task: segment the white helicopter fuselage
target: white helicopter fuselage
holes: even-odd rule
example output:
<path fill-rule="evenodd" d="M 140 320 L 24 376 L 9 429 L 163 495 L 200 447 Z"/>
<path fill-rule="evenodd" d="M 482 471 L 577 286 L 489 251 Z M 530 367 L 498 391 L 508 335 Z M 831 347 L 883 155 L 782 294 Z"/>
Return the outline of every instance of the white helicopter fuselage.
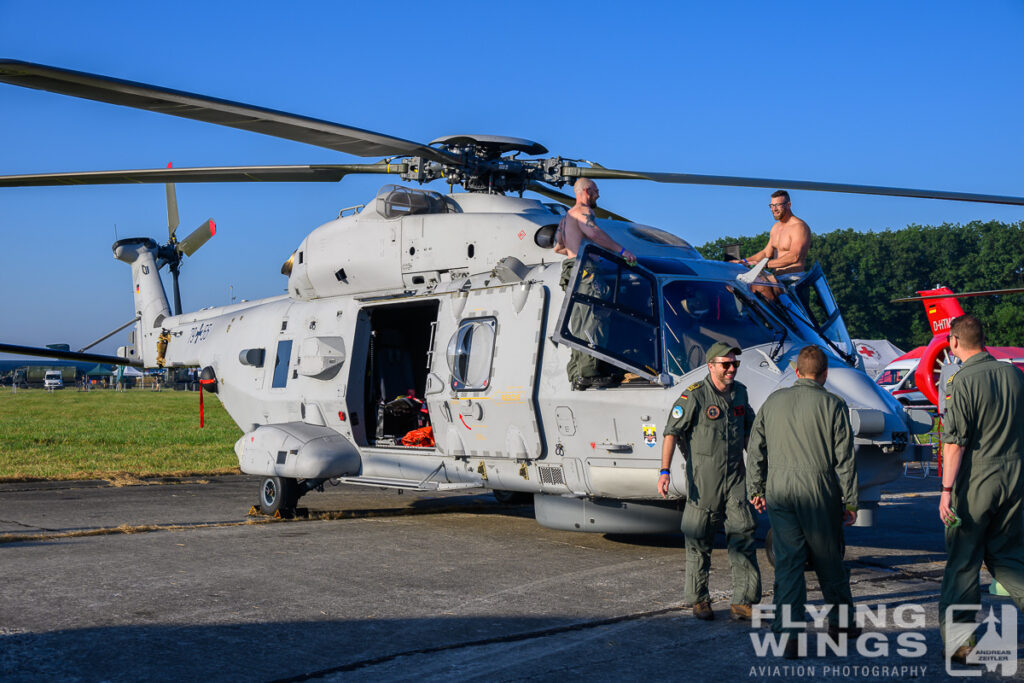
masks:
<path fill-rule="evenodd" d="M 621 291 L 649 291 L 656 360 L 629 363 L 630 349 L 589 348 L 633 374 L 632 381 L 600 389 L 574 390 L 565 369 L 571 354 L 567 297 L 560 284 L 563 259 L 552 251 L 551 238 L 562 212 L 535 200 L 484 194 L 440 195 L 402 188 L 385 188 L 369 206 L 314 229 L 292 254 L 287 295 L 171 317 L 153 261 L 141 239 L 117 256 L 132 263 L 138 316 L 134 351 L 147 366 L 198 367 L 243 433 L 235 448 L 244 473 L 306 481 L 308 490 L 331 479 L 399 488 L 486 488 L 535 494 L 538 522 L 557 528 L 612 532 L 677 531 L 682 499 L 686 496 L 683 458 L 673 458 L 670 502 L 661 501 L 656 491 L 664 423 L 681 390 L 706 376 L 701 349 L 711 340 L 727 340 L 744 348 L 737 379 L 746 385 L 755 411 L 771 392 L 796 380 L 790 362 L 805 343 L 827 344 L 802 322 L 775 339 L 759 337 L 773 312 L 767 308 L 756 316 L 757 299 L 738 277 L 746 268 L 702 259 L 693 248 L 667 233 L 620 221 L 600 221 L 602 228 L 649 266 Z M 829 389 L 846 399 L 853 413 L 865 525 L 884 483 L 894 479 L 911 453 L 903 410 L 864 373 L 830 352 Z M 380 406 L 411 391 L 424 401 L 435 440 L 434 447 L 405 447 L 399 441 L 409 424 L 387 416 Z M 738 289 L 750 298 L 736 299 L 727 327 L 716 327 L 707 301 Z M 684 288 L 687 334 L 672 302 Z"/>

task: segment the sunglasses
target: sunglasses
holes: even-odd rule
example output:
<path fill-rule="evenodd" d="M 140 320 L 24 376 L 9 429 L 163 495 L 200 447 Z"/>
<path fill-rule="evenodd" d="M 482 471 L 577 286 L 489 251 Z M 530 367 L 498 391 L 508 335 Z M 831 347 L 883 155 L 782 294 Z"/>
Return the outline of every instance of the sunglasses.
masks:
<path fill-rule="evenodd" d="M 740 365 L 740 360 L 735 360 L 733 361 L 712 361 L 712 363 L 720 365 L 725 369 L 733 368 L 737 369 Z"/>

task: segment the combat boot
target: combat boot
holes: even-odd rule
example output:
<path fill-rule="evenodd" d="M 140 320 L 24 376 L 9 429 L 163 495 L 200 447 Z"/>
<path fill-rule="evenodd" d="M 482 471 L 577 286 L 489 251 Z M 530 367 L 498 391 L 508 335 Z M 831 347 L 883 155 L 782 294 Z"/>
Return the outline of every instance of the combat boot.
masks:
<path fill-rule="evenodd" d="M 730 614 L 733 619 L 737 620 L 748 621 L 752 621 L 752 607 L 748 604 L 732 604 L 730 607 Z"/>
<path fill-rule="evenodd" d="M 711 608 L 709 601 L 704 601 L 693 604 L 693 616 L 699 619 L 709 621 L 714 619 L 714 613 Z"/>

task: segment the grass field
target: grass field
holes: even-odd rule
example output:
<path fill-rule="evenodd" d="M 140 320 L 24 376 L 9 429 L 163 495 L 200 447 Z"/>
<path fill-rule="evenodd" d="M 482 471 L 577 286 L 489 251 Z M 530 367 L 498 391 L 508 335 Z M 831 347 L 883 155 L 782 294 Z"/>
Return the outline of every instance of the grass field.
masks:
<path fill-rule="evenodd" d="M 238 470 L 232 444 L 242 435 L 215 395 L 204 393 L 206 427 L 199 429 L 199 394 L 195 392 L 132 390 L 124 392 L 101 390 L 82 392 L 72 388 L 51 392 L 43 390 L 20 390 L 15 394 L 5 387 L 0 393 L 0 480 L 114 478 L 219 473 Z"/>

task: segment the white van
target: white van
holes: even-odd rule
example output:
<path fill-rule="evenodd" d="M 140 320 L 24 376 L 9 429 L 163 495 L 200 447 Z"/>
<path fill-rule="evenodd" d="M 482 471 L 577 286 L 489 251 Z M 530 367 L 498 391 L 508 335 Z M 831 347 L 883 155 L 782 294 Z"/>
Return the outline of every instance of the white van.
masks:
<path fill-rule="evenodd" d="M 915 384 L 914 374 L 920 359 L 916 357 L 902 360 L 896 360 L 890 363 L 876 378 L 876 383 L 881 387 L 892 394 L 899 402 L 908 407 L 931 407 L 931 404 Z"/>
<path fill-rule="evenodd" d="M 63 388 L 62 373 L 58 370 L 49 370 L 45 372 L 43 385 L 45 389 L 50 390 L 60 389 Z"/>

